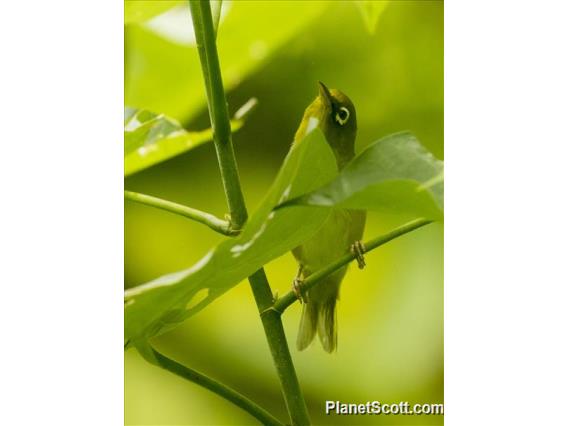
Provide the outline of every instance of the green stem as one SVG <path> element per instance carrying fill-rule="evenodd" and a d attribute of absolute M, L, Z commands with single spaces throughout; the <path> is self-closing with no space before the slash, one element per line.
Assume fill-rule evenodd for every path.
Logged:
<path fill-rule="evenodd" d="M 284 426 L 281 422 L 257 404 L 231 388 L 205 375 L 187 367 L 179 363 L 152 349 L 154 355 L 160 366 L 165 369 L 177 375 L 211 391 L 241 408 L 257 419 L 264 425 Z"/>
<path fill-rule="evenodd" d="M 140 193 L 125 190 L 124 195 L 125 199 L 183 216 L 203 224 L 215 231 L 228 236 L 234 236 L 239 234 L 239 230 L 232 230 L 229 222 L 222 220 L 211 214 L 176 203 L 148 195 Z"/>
<path fill-rule="evenodd" d="M 274 302 L 274 298 L 268 281 L 264 269 L 262 268 L 249 277 L 249 281 L 260 315 L 273 360 L 281 385 L 290 419 L 293 425 L 309 425 L 311 422 L 307 408 L 299 383 L 287 342 L 282 322 L 279 313 L 268 310 Z"/>
<path fill-rule="evenodd" d="M 434 221 L 423 219 L 416 219 L 397 228 L 388 233 L 370 240 L 364 243 L 366 253 L 392 240 L 433 222 Z M 336 271 L 355 259 L 355 255 L 351 253 L 347 253 L 332 263 L 307 277 L 299 287 L 300 292 L 304 293 L 315 286 L 322 281 L 322 279 Z M 273 312 L 280 315 L 291 305 L 298 300 L 296 293 L 291 291 L 277 300 L 274 304 L 265 311 L 266 314 Z"/>
<path fill-rule="evenodd" d="M 201 64 L 207 91 L 210 119 L 216 136 L 214 141 L 226 196 L 231 214 L 232 221 L 235 229 L 240 229 L 247 219 L 247 212 L 240 184 L 231 138 L 228 113 L 215 40 L 215 35 L 209 2 L 205 0 L 190 0 L 191 12 Z M 279 315 L 269 313 L 261 315 L 262 323 L 280 381 L 290 419 L 293 425 L 310 425 L 310 419 L 297 377 Z M 248 278 L 259 312 L 263 312 L 273 304 L 272 291 L 262 268 Z"/>
<path fill-rule="evenodd" d="M 223 185 L 229 209 L 233 229 L 241 229 L 247 219 L 247 213 L 239 177 L 232 141 L 229 115 L 222 80 L 216 46 L 215 35 L 209 2 L 205 0 L 191 0 L 190 5 L 199 55 L 207 91 L 209 113 L 214 134 L 214 143 L 220 168 Z"/>
<path fill-rule="evenodd" d="M 222 5 L 222 0 L 212 0 L 212 14 L 214 30 L 216 36 L 217 36 L 219 25 L 221 15 Z"/>

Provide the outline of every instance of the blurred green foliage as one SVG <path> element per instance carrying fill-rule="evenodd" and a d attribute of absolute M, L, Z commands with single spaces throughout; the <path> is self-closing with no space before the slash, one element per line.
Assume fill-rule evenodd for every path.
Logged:
<path fill-rule="evenodd" d="M 187 132 L 178 122 L 161 114 L 157 114 L 147 110 L 125 107 L 124 154 L 124 175 L 128 176 L 188 151 L 203 143 L 212 141 L 213 133 L 211 129 L 194 132 Z M 244 120 L 234 119 L 231 123 L 231 130 L 236 133 L 241 127 Z"/>
<path fill-rule="evenodd" d="M 140 107 L 165 114 L 179 120 L 187 119 L 203 107 L 205 96 L 198 57 L 195 47 L 195 38 L 192 30 L 191 19 L 187 6 L 173 8 L 142 25 L 129 25 L 126 32 L 125 103 L 130 106 Z M 300 8 L 296 1 L 238 1 L 225 3 L 225 15 L 217 38 L 219 55 L 221 59 L 225 89 L 232 89 L 267 60 L 269 54 L 282 45 L 316 16 L 325 6 L 325 2 L 305 2 Z"/>
<path fill-rule="evenodd" d="M 360 11 L 349 2 L 297 2 L 225 1 L 218 38 L 220 56 L 231 113 L 253 96 L 258 97 L 260 105 L 234 139 L 243 187 L 249 208 L 252 212 L 269 188 L 287 152 L 305 107 L 317 95 L 317 79 L 350 95 L 357 109 L 359 127 L 357 150 L 386 134 L 410 129 L 437 158 L 443 159 L 443 2 L 418 1 L 391 2 L 379 16 L 374 33 L 369 33 Z M 325 416 L 325 399 L 353 402 L 379 401 L 443 402 L 443 226 L 435 223 L 396 240 L 369 254 L 365 271 L 351 269 L 343 283 L 339 314 L 339 351 L 330 356 L 315 345 L 305 352 L 291 352 L 315 424 L 442 424 L 442 416 Z M 285 420 L 286 416 L 279 386 L 250 289 L 242 283 L 178 328 L 152 341 L 160 351 L 240 390 Z M 184 6 L 148 21 L 125 26 L 126 53 L 125 94 L 127 105 L 170 115 L 191 131 L 209 128 L 203 84 L 196 52 L 187 34 L 175 34 L 177 27 L 192 27 L 188 9 Z M 125 424 L 251 424 L 251 417 L 213 394 L 151 365 L 132 350 L 125 353 Z M 131 288 L 163 274 L 190 266 L 224 238 L 201 225 L 161 211 L 128 202 L 125 211 L 125 286 Z M 213 146 L 209 143 L 128 178 L 124 187 L 176 201 L 222 216 L 226 209 Z M 282 294 L 289 290 L 296 264 L 290 254 L 272 261 L 266 268 L 272 286 Z M 413 217 L 370 213 L 365 238 L 385 232 Z M 293 343 L 300 319 L 297 305 L 283 317 L 287 334 Z"/>

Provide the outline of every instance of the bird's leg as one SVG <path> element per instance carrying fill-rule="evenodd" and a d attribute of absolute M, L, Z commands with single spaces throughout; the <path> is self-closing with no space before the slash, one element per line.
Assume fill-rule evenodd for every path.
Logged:
<path fill-rule="evenodd" d="M 350 250 L 351 252 L 355 257 L 357 261 L 359 269 L 363 269 L 366 265 L 364 258 L 364 254 L 366 250 L 366 249 L 362 241 L 358 240 L 350 246 Z"/>
<path fill-rule="evenodd" d="M 304 269 L 303 265 L 300 264 L 295 278 L 294 278 L 292 287 L 294 292 L 300 303 L 307 303 L 307 301 L 304 295 L 302 294 L 300 286 L 303 282 L 304 281 L 300 278 L 302 274 L 303 269 Z"/>

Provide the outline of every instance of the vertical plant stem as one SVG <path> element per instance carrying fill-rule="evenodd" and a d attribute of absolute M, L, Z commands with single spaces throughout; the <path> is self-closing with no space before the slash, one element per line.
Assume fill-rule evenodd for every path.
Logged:
<path fill-rule="evenodd" d="M 216 46 L 215 35 L 210 6 L 208 0 L 190 0 L 190 5 L 196 39 L 208 97 L 208 106 L 214 138 L 214 143 L 218 161 L 220 167 L 222 180 L 231 218 L 233 229 L 241 229 L 248 218 L 243 195 L 240 185 L 240 181 L 233 147 L 228 109 L 223 86 Z"/>
<path fill-rule="evenodd" d="M 310 425 L 310 420 L 306 404 L 299 384 L 287 342 L 280 314 L 276 310 L 269 309 L 275 301 L 265 272 L 262 268 L 249 277 L 251 287 L 261 318 L 271 353 L 279 378 L 290 418 L 293 425 Z"/>
<path fill-rule="evenodd" d="M 230 211 L 232 223 L 237 230 L 246 223 L 247 213 L 238 175 L 235 157 L 232 145 L 229 118 L 217 51 L 212 16 L 209 0 L 190 0 L 190 5 L 195 34 L 203 73 L 207 91 L 209 112 L 213 129 L 215 134 L 214 141 L 226 196 Z M 264 271 L 262 268 L 248 278 L 259 311 L 266 336 L 281 385 L 290 419 L 293 425 L 310 425 L 310 420 L 306 404 L 301 391 L 280 317 L 276 311 L 266 310 L 273 304 L 273 295 Z"/>
<path fill-rule="evenodd" d="M 222 0 L 212 0 L 212 1 L 211 5 L 214 30 L 216 36 L 217 36 L 220 20 L 222 9 Z"/>

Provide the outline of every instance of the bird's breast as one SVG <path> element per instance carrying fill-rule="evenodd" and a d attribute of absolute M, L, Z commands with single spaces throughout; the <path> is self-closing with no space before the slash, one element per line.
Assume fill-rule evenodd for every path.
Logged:
<path fill-rule="evenodd" d="M 293 253 L 296 258 L 308 271 L 313 272 L 327 265 L 332 261 L 349 251 L 349 247 L 355 241 L 350 241 L 350 236 L 353 223 L 353 217 L 348 210 L 332 210 L 328 218 L 314 236 L 303 244 L 295 249 Z"/>

